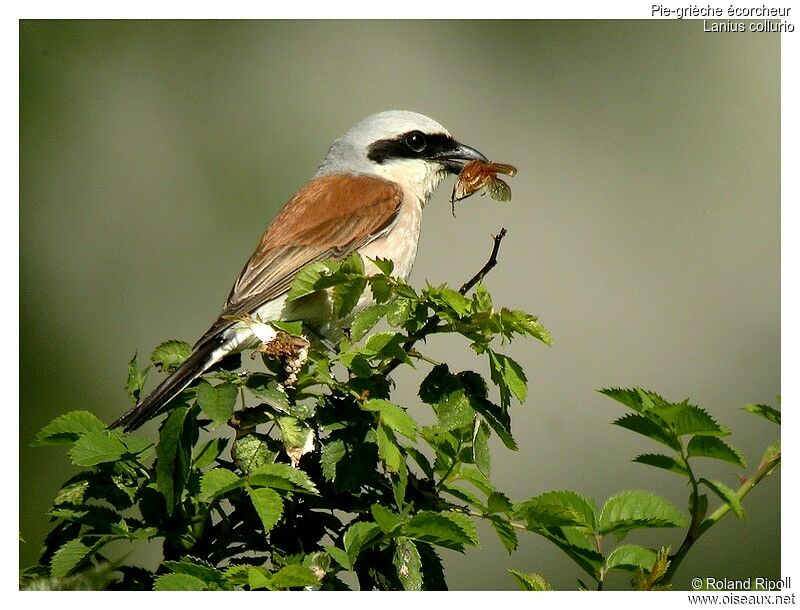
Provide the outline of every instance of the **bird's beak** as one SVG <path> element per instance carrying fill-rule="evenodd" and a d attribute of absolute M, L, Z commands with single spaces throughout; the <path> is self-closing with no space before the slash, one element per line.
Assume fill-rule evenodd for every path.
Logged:
<path fill-rule="evenodd" d="M 439 152 L 432 156 L 431 158 L 442 163 L 446 170 L 454 174 L 458 174 L 467 162 L 477 160 L 488 164 L 489 160 L 484 155 L 475 149 L 460 143 L 456 143 L 454 147 Z"/>

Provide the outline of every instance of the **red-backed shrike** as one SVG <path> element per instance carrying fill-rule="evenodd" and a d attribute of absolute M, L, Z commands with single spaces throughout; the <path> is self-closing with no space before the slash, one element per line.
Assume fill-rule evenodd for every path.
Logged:
<path fill-rule="evenodd" d="M 335 337 L 343 322 L 333 319 L 329 296 L 316 294 L 286 303 L 286 297 L 295 276 L 305 265 L 326 259 L 343 259 L 356 250 L 361 254 L 369 271 L 369 258 L 390 258 L 394 264 L 393 274 L 406 279 L 410 273 L 416 254 L 423 208 L 435 188 L 449 172 L 457 174 L 467 161 L 475 160 L 488 161 L 481 153 L 456 141 L 443 126 L 428 117 L 408 111 L 387 111 L 365 118 L 332 144 L 313 178 L 286 205 L 268 228 L 231 290 L 221 314 L 196 344 L 189 358 L 140 403 L 112 424 L 129 430 L 137 428 L 160 410 L 198 377 L 228 354 L 269 342 L 277 333 L 268 323 L 274 320 L 302 320 L 324 336 Z M 363 307 L 370 301 L 367 290 L 358 306 Z"/>

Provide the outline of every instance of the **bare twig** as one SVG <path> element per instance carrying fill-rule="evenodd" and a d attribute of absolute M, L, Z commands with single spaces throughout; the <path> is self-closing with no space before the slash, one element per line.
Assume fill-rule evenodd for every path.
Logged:
<path fill-rule="evenodd" d="M 501 228 L 500 232 L 493 238 L 494 240 L 493 248 L 489 259 L 477 274 L 461 286 L 458 293 L 465 295 L 471 288 L 485 277 L 497 264 L 497 256 L 501 242 L 507 233 L 506 228 Z"/>

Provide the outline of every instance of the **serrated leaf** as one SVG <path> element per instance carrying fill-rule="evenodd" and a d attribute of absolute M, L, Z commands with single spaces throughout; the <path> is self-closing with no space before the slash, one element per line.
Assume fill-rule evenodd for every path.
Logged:
<path fill-rule="evenodd" d="M 700 478 L 699 482 L 706 485 L 710 489 L 731 508 L 738 519 L 743 519 L 747 516 L 744 508 L 741 503 L 741 499 L 737 495 L 735 491 L 721 482 L 704 478 Z"/>
<path fill-rule="evenodd" d="M 174 340 L 169 340 L 162 343 L 155 348 L 151 355 L 151 360 L 159 369 L 169 373 L 175 371 L 191 354 L 192 350 L 190 345 L 184 341 Z"/>
<path fill-rule="evenodd" d="M 471 309 L 471 301 L 453 289 L 444 286 L 436 290 L 440 299 L 456 313 L 458 317 L 462 317 L 468 314 Z"/>
<path fill-rule="evenodd" d="M 426 403 L 432 405 L 437 415 L 440 427 L 448 431 L 463 427 L 472 425 L 475 415 L 475 411 L 472 405 L 472 401 L 459 376 L 451 374 L 447 365 L 438 365 L 433 368 L 420 385 L 419 396 Z"/>
<path fill-rule="evenodd" d="M 183 492 L 191 466 L 191 450 L 193 442 L 193 418 L 188 417 L 189 407 L 178 407 L 171 412 L 161 428 L 159 442 L 156 448 L 157 459 L 156 466 L 156 484 L 158 489 L 164 497 L 166 502 L 167 513 L 171 515 Z"/>
<path fill-rule="evenodd" d="M 269 436 L 256 433 L 250 433 L 240 436 L 236 439 L 232 448 L 231 455 L 237 467 L 246 475 L 262 466 L 273 462 L 278 454 L 278 451 L 270 449 L 269 443 L 276 443 Z"/>
<path fill-rule="evenodd" d="M 331 546 L 325 546 L 325 550 L 331 558 L 335 561 L 343 568 L 350 571 L 353 567 L 348 555 L 345 551 L 337 547 Z"/>
<path fill-rule="evenodd" d="M 379 413 L 381 422 L 387 425 L 388 427 L 411 440 L 416 440 L 417 430 L 417 425 L 413 418 L 402 408 L 385 400 L 379 399 L 369 399 L 361 405 L 362 409 Z"/>
<path fill-rule="evenodd" d="M 203 582 L 209 584 L 213 583 L 221 588 L 226 588 L 226 582 L 223 573 L 210 564 L 194 557 L 185 556 L 179 561 L 165 561 L 161 564 L 174 572 L 174 573 L 183 574 L 196 577 Z"/>
<path fill-rule="evenodd" d="M 657 423 L 642 415 L 634 414 L 629 413 L 614 421 L 613 424 L 640 434 L 665 445 L 677 451 L 681 451 L 681 446 L 680 442 L 671 431 L 666 430 Z"/>
<path fill-rule="evenodd" d="M 344 441 L 340 439 L 335 439 L 327 442 L 323 445 L 321 453 L 321 464 L 323 477 L 328 481 L 333 481 L 336 476 L 336 467 L 338 463 L 346 454 L 346 449 Z"/>
<path fill-rule="evenodd" d="M 381 273 L 387 276 L 391 275 L 391 274 L 394 269 L 394 263 L 391 259 L 379 257 L 374 258 L 369 260 L 379 269 Z"/>
<path fill-rule="evenodd" d="M 171 573 L 156 577 L 154 584 L 154 591 L 201 591 L 206 590 L 206 583 L 200 579 L 192 575 L 176 573 Z"/>
<path fill-rule="evenodd" d="M 742 408 L 745 411 L 761 417 L 779 425 L 781 425 L 781 412 L 767 405 L 755 404 L 749 404 Z"/>
<path fill-rule="evenodd" d="M 591 531 L 595 530 L 595 508 L 592 502 L 571 491 L 551 491 L 536 496 L 522 503 L 518 508 L 515 514 L 526 521 L 529 529 L 539 529 L 543 527 L 564 526 L 578 526 Z"/>
<path fill-rule="evenodd" d="M 746 462 L 743 454 L 720 439 L 712 436 L 694 436 L 689 442 L 687 446 L 687 455 L 691 457 L 707 457 L 729 462 L 737 465 L 741 467 L 746 467 Z"/>
<path fill-rule="evenodd" d="M 643 454 L 636 457 L 633 461 L 674 472 L 679 475 L 688 476 L 688 471 L 681 459 L 659 454 Z"/>
<path fill-rule="evenodd" d="M 196 454 L 193 459 L 193 466 L 195 469 L 202 470 L 209 466 L 220 456 L 227 446 L 228 439 L 222 438 L 213 438 L 206 442 Z"/>
<path fill-rule="evenodd" d="M 289 413 L 290 407 L 288 397 L 285 392 L 280 389 L 277 382 L 273 377 L 262 374 L 251 374 L 244 387 L 259 399 L 271 407 L 283 413 Z"/>
<path fill-rule="evenodd" d="M 385 468 L 387 472 L 394 473 L 398 472 L 405 467 L 405 461 L 392 430 L 382 423 L 375 429 L 375 435 L 378 448 L 378 453 L 379 457 L 384 463 Z"/>
<path fill-rule="evenodd" d="M 423 511 L 413 516 L 410 521 L 403 526 L 402 531 L 408 537 L 435 544 L 456 550 L 463 551 L 463 545 L 478 546 L 478 534 L 474 522 L 468 517 L 460 513 Z"/>
<path fill-rule="evenodd" d="M 390 534 L 406 520 L 404 518 L 388 509 L 376 503 L 371 506 L 371 513 L 376 522 L 384 534 Z"/>
<path fill-rule="evenodd" d="M 52 558 L 50 566 L 50 575 L 54 578 L 62 578 L 66 576 L 85 559 L 92 549 L 86 546 L 79 539 L 74 539 L 67 542 L 56 551 Z"/>
<path fill-rule="evenodd" d="M 379 332 L 371 335 L 367 340 L 364 346 L 361 350 L 362 354 L 374 358 L 395 358 L 406 364 L 412 364 L 408 355 L 402 346 L 403 338 L 402 334 L 391 332 Z"/>
<path fill-rule="evenodd" d="M 656 559 L 656 553 L 649 549 L 636 545 L 628 544 L 618 546 L 606 557 L 605 568 L 608 570 L 617 569 L 629 571 L 633 571 L 640 568 L 645 571 L 649 572 L 655 563 Z"/>
<path fill-rule="evenodd" d="M 117 461 L 127 452 L 127 448 L 120 438 L 118 434 L 112 431 L 103 431 L 99 432 L 89 432 L 80 436 L 68 453 L 73 464 L 80 466 L 92 466 L 102 463 Z"/>
<path fill-rule="evenodd" d="M 497 491 L 493 491 L 487 498 L 487 508 L 490 513 L 511 513 L 513 509 L 512 503 L 504 493 Z"/>
<path fill-rule="evenodd" d="M 386 313 L 388 309 L 388 304 L 374 304 L 363 309 L 354 317 L 350 326 L 350 339 L 354 342 L 360 341 L 377 323 Z"/>
<path fill-rule="evenodd" d="M 315 494 L 319 493 L 315 485 L 304 471 L 292 467 L 287 464 L 279 463 L 273 463 L 262 466 L 251 472 L 247 479 L 249 484 L 255 486 L 263 486 L 294 491 L 304 491 Z"/>
<path fill-rule="evenodd" d="M 56 418 L 42 428 L 36 435 L 30 445 L 31 447 L 64 444 L 76 442 L 81 435 L 92 432 L 104 432 L 107 426 L 89 411 L 72 411 Z"/>
<path fill-rule="evenodd" d="M 287 302 L 293 301 L 310 294 L 314 293 L 317 289 L 316 285 L 324 278 L 330 277 L 334 272 L 338 270 L 339 265 L 331 261 L 323 261 L 308 265 L 301 269 L 295 277 L 286 298 Z"/>
<path fill-rule="evenodd" d="M 283 589 L 312 586 L 319 584 L 319 580 L 310 568 L 300 565 L 292 564 L 283 567 L 270 578 L 270 585 L 272 588 Z"/>
<path fill-rule="evenodd" d="M 637 528 L 682 527 L 687 524 L 685 516 L 673 505 L 662 498 L 649 492 L 637 490 L 628 490 L 615 495 L 608 499 L 603 507 L 598 521 L 599 533 L 604 534 L 612 533 L 623 534 L 632 529 Z"/>
<path fill-rule="evenodd" d="M 363 547 L 381 534 L 379 526 L 375 523 L 359 521 L 351 524 L 343 536 L 343 543 L 351 566 L 354 565 Z"/>
<path fill-rule="evenodd" d="M 274 490 L 267 487 L 252 488 L 248 487 L 247 492 L 256 511 L 263 525 L 265 536 L 277 524 L 281 517 L 283 512 L 283 502 L 281 498 Z"/>
<path fill-rule="evenodd" d="M 395 542 L 395 549 L 393 557 L 393 562 L 397 572 L 398 578 L 403 586 L 404 590 L 411 591 L 421 591 L 423 587 L 422 562 L 419 552 L 413 542 L 405 538 L 398 538 Z"/>
<path fill-rule="evenodd" d="M 406 298 L 398 297 L 390 304 L 386 314 L 387 321 L 391 326 L 398 327 L 406 323 L 411 313 L 411 301 Z"/>
<path fill-rule="evenodd" d="M 83 479 L 65 485 L 59 490 L 53 503 L 55 507 L 62 504 L 82 504 L 84 497 L 84 495 L 89 485 L 89 480 Z"/>
<path fill-rule="evenodd" d="M 232 417 L 238 393 L 237 387 L 229 383 L 222 383 L 215 386 L 202 378 L 197 385 L 195 390 L 197 403 L 206 415 L 210 417 L 214 423 L 214 427 L 224 424 Z"/>
<path fill-rule="evenodd" d="M 510 569 L 508 571 L 523 591 L 551 591 L 552 587 L 551 586 L 544 577 L 536 573 L 528 572 L 522 572 Z"/>
<path fill-rule="evenodd" d="M 490 454 L 488 442 L 490 431 L 488 424 L 484 421 L 476 421 L 476 424 L 473 438 L 472 449 L 472 456 L 473 460 L 480 471 L 487 476 L 489 476 L 491 463 L 490 458 Z"/>
<path fill-rule="evenodd" d="M 128 365 L 128 372 L 126 380 L 125 389 L 134 404 L 138 402 L 140 397 L 141 391 L 144 385 L 146 378 L 147 369 L 140 371 L 137 362 L 137 354 L 134 354 Z"/>
<path fill-rule="evenodd" d="M 648 413 L 656 416 L 669 424 L 677 436 L 690 435 L 701 435 L 726 436 L 730 434 L 730 430 L 716 422 L 703 408 L 685 403 L 671 404 L 650 409 Z"/>
<path fill-rule="evenodd" d="M 205 501 L 220 496 L 240 486 L 244 482 L 236 474 L 229 470 L 221 468 L 217 468 L 206 472 L 202 477 L 200 491 L 200 500 Z"/>
<path fill-rule="evenodd" d="M 498 519 L 491 519 L 492 526 L 504 546 L 510 555 L 512 553 L 518 548 L 518 539 L 515 529 L 506 521 Z"/>
<path fill-rule="evenodd" d="M 505 388 L 513 394 L 521 404 L 524 402 L 527 396 L 527 379 L 520 365 L 510 357 L 498 353 L 491 350 L 486 350 L 489 355 L 491 376 L 493 382 L 500 387 L 502 396 Z"/>
<path fill-rule="evenodd" d="M 272 320 L 268 323 L 277 330 L 281 331 L 295 337 L 303 337 L 303 326 L 302 321 L 290 321 Z"/>

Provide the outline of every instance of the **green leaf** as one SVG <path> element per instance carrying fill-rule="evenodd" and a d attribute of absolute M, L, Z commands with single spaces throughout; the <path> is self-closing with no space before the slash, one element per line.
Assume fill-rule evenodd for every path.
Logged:
<path fill-rule="evenodd" d="M 301 269 L 295 277 L 292 284 L 286 299 L 288 303 L 302 297 L 316 292 L 318 283 L 324 278 L 328 278 L 339 269 L 339 265 L 331 261 L 323 261 L 308 265 Z"/>
<path fill-rule="evenodd" d="M 270 582 L 271 588 L 284 589 L 319 585 L 319 581 L 310 568 L 301 565 L 294 564 L 283 567 L 271 577 Z"/>
<path fill-rule="evenodd" d="M 277 524 L 281 517 L 283 512 L 283 502 L 280 496 L 273 490 L 267 487 L 254 488 L 248 487 L 247 492 L 256 511 L 263 525 L 265 536 Z"/>
<path fill-rule="evenodd" d="M 516 511 L 516 516 L 525 520 L 529 529 L 539 529 L 543 527 L 564 526 L 572 525 L 581 527 L 591 531 L 595 530 L 595 508 L 592 502 L 571 491 L 551 491 L 532 498 L 522 503 Z"/>
<path fill-rule="evenodd" d="M 69 453 L 72 463 L 79 466 L 92 466 L 102 463 L 117 461 L 127 452 L 127 448 L 115 431 L 102 431 L 100 432 L 91 432 L 83 434 L 70 449 Z"/>
<path fill-rule="evenodd" d="M 746 462 L 743 454 L 720 439 L 712 436 L 694 436 L 689 442 L 687 446 L 687 455 L 693 457 L 707 457 L 729 462 L 733 463 L 741 467 L 746 467 Z"/>
<path fill-rule="evenodd" d="M 379 269 L 381 273 L 387 276 L 391 275 L 391 274 L 394 269 L 394 264 L 392 260 L 387 258 L 378 257 L 369 260 Z"/>
<path fill-rule="evenodd" d="M 201 591 L 206 590 L 206 583 L 202 580 L 192 575 L 177 573 L 169 573 L 156 578 L 154 585 L 154 591 Z"/>
<path fill-rule="evenodd" d="M 220 588 L 227 588 L 227 584 L 225 579 L 223 573 L 210 564 L 194 557 L 185 556 L 179 561 L 165 561 L 161 564 L 176 573 L 195 577 L 207 584 L 213 584 Z"/>
<path fill-rule="evenodd" d="M 285 449 L 293 465 L 297 465 L 302 457 L 304 455 L 313 451 L 315 435 L 313 429 L 306 423 L 294 417 L 287 416 L 283 416 L 276 419 L 281 432 Z"/>
<path fill-rule="evenodd" d="M 378 454 L 380 458 L 384 463 L 387 472 L 395 473 L 400 471 L 400 469 L 405 467 L 404 459 L 392 430 L 383 424 L 379 424 L 375 432 L 378 449 Z"/>
<path fill-rule="evenodd" d="M 354 342 L 360 341 L 378 322 L 386 313 L 388 309 L 388 304 L 375 304 L 365 308 L 354 317 L 350 327 L 350 339 Z"/>
<path fill-rule="evenodd" d="M 54 578 L 62 578 L 66 576 L 84 560 L 90 552 L 92 548 L 85 546 L 79 539 L 74 539 L 67 542 L 56 551 L 52 558 L 50 566 L 50 575 Z"/>
<path fill-rule="evenodd" d="M 419 552 L 412 541 L 402 537 L 396 539 L 393 560 L 394 565 L 397 570 L 398 578 L 403 586 L 404 590 L 415 591 L 421 591 L 423 587 L 422 562 Z"/>
<path fill-rule="evenodd" d="M 193 468 L 201 470 L 209 466 L 221 455 L 228 443 L 228 439 L 222 438 L 214 438 L 206 442 L 193 458 Z"/>
<path fill-rule="evenodd" d="M 704 410 L 699 407 L 685 403 L 671 404 L 651 409 L 648 413 L 656 416 L 669 424 L 674 432 L 679 436 L 691 434 L 698 435 L 726 436 L 730 434 L 730 430 L 719 424 Z"/>
<path fill-rule="evenodd" d="M 303 326 L 302 321 L 292 321 L 270 320 L 269 324 L 277 330 L 281 331 L 295 337 L 299 337 L 303 336 Z"/>
<path fill-rule="evenodd" d="M 523 591 L 552 591 L 552 586 L 548 583 L 544 577 L 536 573 L 528 572 L 522 572 L 510 569 L 508 571 Z"/>
<path fill-rule="evenodd" d="M 160 439 L 156 449 L 157 458 L 156 467 L 156 481 L 157 487 L 164 497 L 166 502 L 167 514 L 171 515 L 175 507 L 180 501 L 188 476 L 191 466 L 191 453 L 194 432 L 193 423 L 193 418 L 189 416 L 189 407 L 178 407 L 169 414 L 160 431 Z"/>
<path fill-rule="evenodd" d="M 406 323 L 411 313 L 411 301 L 406 298 L 398 297 L 390 304 L 386 314 L 387 323 L 395 327 L 399 327 Z"/>
<path fill-rule="evenodd" d="M 506 521 L 498 519 L 491 519 L 492 526 L 504 546 L 510 555 L 512 553 L 518 548 L 518 539 L 515 529 Z"/>
<path fill-rule="evenodd" d="M 352 570 L 353 566 L 351 562 L 347 553 L 343 550 L 337 547 L 331 546 L 325 546 L 325 550 L 331 558 L 335 561 L 343 568 L 347 570 Z"/>
<path fill-rule="evenodd" d="M 236 465 L 245 475 L 249 474 L 261 466 L 274 462 L 278 452 L 271 449 L 269 444 L 275 442 L 269 436 L 257 433 L 250 433 L 240 436 L 235 441 L 231 453 L 233 459 Z"/>
<path fill-rule="evenodd" d="M 527 379 L 520 365 L 510 357 L 498 353 L 491 350 L 486 350 L 489 355 L 491 376 L 493 382 L 501 388 L 501 397 L 506 387 L 518 399 L 520 403 L 524 402 L 527 396 Z"/>
<path fill-rule="evenodd" d="M 508 514 L 512 512 L 513 508 L 511 502 L 507 496 L 501 492 L 497 491 L 493 491 L 487 498 L 487 508 L 490 513 L 504 513 Z"/>
<path fill-rule="evenodd" d="M 343 543 L 351 566 L 355 564 L 357 558 L 363 547 L 381 534 L 379 526 L 375 523 L 359 521 L 351 524 L 343 536 Z"/>
<path fill-rule="evenodd" d="M 402 524 L 405 520 L 404 518 L 388 509 L 376 503 L 371 506 L 371 513 L 376 522 L 384 534 L 390 534 Z"/>
<path fill-rule="evenodd" d="M 90 412 L 86 411 L 72 411 L 56 418 L 42 428 L 36 435 L 30 445 L 30 447 L 65 444 L 70 444 L 78 440 L 81 435 L 92 432 L 96 433 L 105 431 L 106 425 Z"/>
<path fill-rule="evenodd" d="M 259 399 L 271 407 L 283 413 L 289 413 L 290 409 L 289 401 L 285 392 L 280 389 L 277 382 L 273 377 L 263 374 L 251 374 L 244 387 Z"/>
<path fill-rule="evenodd" d="M 689 472 L 681 458 L 677 458 L 659 454 L 643 454 L 636 457 L 633 461 L 644 464 L 667 470 L 683 476 L 688 476 Z"/>
<path fill-rule="evenodd" d="M 456 313 L 458 317 L 462 317 L 468 314 L 471 309 L 471 301 L 453 289 L 452 289 L 445 286 L 437 290 L 439 298 Z"/>
<path fill-rule="evenodd" d="M 367 340 L 364 346 L 361 350 L 362 354 L 370 357 L 383 359 L 388 358 L 395 358 L 407 364 L 411 364 L 411 360 L 402 346 L 403 338 L 401 334 L 393 332 L 379 332 L 371 335 Z"/>
<path fill-rule="evenodd" d="M 247 478 L 249 484 L 255 486 L 263 486 L 294 491 L 305 491 L 314 494 L 319 493 L 316 487 L 306 473 L 298 469 L 282 463 L 272 463 L 260 467 L 253 471 Z"/>
<path fill-rule="evenodd" d="M 338 284 L 333 289 L 333 313 L 336 318 L 344 318 L 353 310 L 359 301 L 368 283 L 365 277 L 356 277 Z"/>
<path fill-rule="evenodd" d="M 677 451 L 681 451 L 681 443 L 671 431 L 665 429 L 655 422 L 642 415 L 632 414 L 629 413 L 614 421 L 613 424 L 640 434 L 665 445 Z"/>
<path fill-rule="evenodd" d="M 232 417 L 238 393 L 237 387 L 229 383 L 222 383 L 216 386 L 203 379 L 196 385 L 196 397 L 197 403 L 206 415 L 210 417 L 214 423 L 214 428 L 225 423 Z"/>
<path fill-rule="evenodd" d="M 223 468 L 218 468 L 206 472 L 202 477 L 200 491 L 200 499 L 204 501 L 221 496 L 230 491 L 240 486 L 244 481 L 231 471 Z"/>
<path fill-rule="evenodd" d="M 448 431 L 463 427 L 472 425 L 475 415 L 475 411 L 470 397 L 467 393 L 467 388 L 460 377 L 452 374 L 445 363 L 434 367 L 420 385 L 419 396 L 425 402 L 433 406 L 439 420 L 439 426 L 443 429 Z"/>
<path fill-rule="evenodd" d="M 417 427 L 416 423 L 410 415 L 402 408 L 385 400 L 379 399 L 370 399 L 361 405 L 362 410 L 379 412 L 381 422 L 387 425 L 388 427 L 411 440 L 416 440 L 417 431 Z"/>
<path fill-rule="evenodd" d="M 636 545 L 628 544 L 618 546 L 606 557 L 605 568 L 608 570 L 616 569 L 620 570 L 633 571 L 641 569 L 648 573 L 656 562 L 656 553 L 649 549 Z"/>
<path fill-rule="evenodd" d="M 413 516 L 409 522 L 405 524 L 402 530 L 405 535 L 411 538 L 435 544 L 463 552 L 463 545 L 478 546 L 477 528 L 470 518 L 460 513 L 452 512 L 443 512 L 423 511 Z"/>
<path fill-rule="evenodd" d="M 781 412 L 770 406 L 758 404 L 749 404 L 742 408 L 745 411 L 761 417 L 779 425 L 781 425 Z"/>
<path fill-rule="evenodd" d="M 473 439 L 472 449 L 473 453 L 472 458 L 479 470 L 488 477 L 490 473 L 490 454 L 488 442 L 490 431 L 488 424 L 484 421 L 476 422 Z"/>
<path fill-rule="evenodd" d="M 732 509 L 736 517 L 743 520 L 746 516 L 745 510 L 741 503 L 741 499 L 737 495 L 735 491 L 721 482 L 704 478 L 700 478 L 699 482 L 705 485 L 710 489 Z"/>
<path fill-rule="evenodd" d="M 57 506 L 61 504 L 79 504 L 83 503 L 85 493 L 89 485 L 90 481 L 87 479 L 82 479 L 64 485 L 57 494 L 53 502 L 54 506 Z"/>
<path fill-rule="evenodd" d="M 137 354 L 134 354 L 133 358 L 129 361 L 128 372 L 125 387 L 126 391 L 134 404 L 138 402 L 140 397 L 141 391 L 145 383 L 147 370 L 141 371 L 138 369 L 137 358 Z"/>
<path fill-rule="evenodd" d="M 170 340 L 160 344 L 154 350 L 151 355 L 151 360 L 159 369 L 169 373 L 174 371 L 191 355 L 192 349 L 188 343 L 177 340 Z"/>
<path fill-rule="evenodd" d="M 618 493 L 607 500 L 601 512 L 598 523 L 600 533 L 605 535 L 613 532 L 621 535 L 632 529 L 638 528 L 682 527 L 687 524 L 686 518 L 676 507 L 662 498 L 649 492 L 637 490 L 630 490 Z"/>

